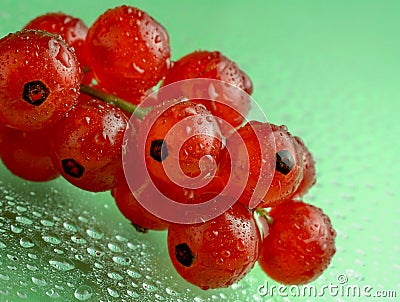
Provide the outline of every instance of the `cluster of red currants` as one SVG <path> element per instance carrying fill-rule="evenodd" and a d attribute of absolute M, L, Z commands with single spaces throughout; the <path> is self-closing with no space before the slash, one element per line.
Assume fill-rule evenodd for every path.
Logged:
<path fill-rule="evenodd" d="M 21 31 L 9 34 L 0 40 L 0 157 L 5 166 L 16 175 L 29 181 L 49 181 L 61 175 L 76 187 L 92 192 L 111 191 L 119 210 L 140 231 L 168 229 L 168 248 L 171 260 L 178 273 L 189 282 L 203 289 L 227 287 L 243 278 L 257 262 L 270 277 L 284 284 L 303 284 L 314 280 L 327 268 L 335 251 L 335 232 L 328 217 L 318 208 L 300 200 L 316 182 L 314 159 L 301 138 L 291 134 L 286 127 L 247 119 L 253 86 L 249 76 L 232 61 L 217 51 L 195 51 L 174 62 L 170 60 L 169 36 L 165 28 L 145 12 L 135 7 L 121 6 L 106 11 L 88 28 L 81 20 L 62 13 L 51 13 L 40 16 L 28 23 Z M 151 209 L 163 208 L 164 198 L 192 209 L 173 217 L 191 217 L 184 221 L 170 217 L 168 213 Z M 201 205 L 211 203 L 211 207 L 203 213 Z M 203 78 L 203 82 L 190 81 Z"/>

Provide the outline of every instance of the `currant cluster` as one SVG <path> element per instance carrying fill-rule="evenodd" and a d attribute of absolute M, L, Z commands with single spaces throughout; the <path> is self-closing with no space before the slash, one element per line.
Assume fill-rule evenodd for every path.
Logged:
<path fill-rule="evenodd" d="M 315 164 L 311 153 L 302 140 L 288 131 L 287 127 L 248 119 L 253 84 L 249 76 L 234 62 L 218 51 L 195 51 L 175 61 L 171 61 L 169 35 L 163 26 L 144 11 L 130 6 L 121 6 L 106 10 L 89 28 L 80 19 L 61 13 L 44 14 L 31 21 L 20 31 L 7 35 L 0 40 L 0 157 L 5 166 L 16 175 L 29 181 L 48 181 L 61 176 L 78 188 L 93 192 L 110 191 L 121 213 L 141 232 L 149 230 L 168 230 L 168 249 L 172 264 L 180 275 L 189 282 L 203 289 L 227 287 L 243 278 L 257 263 L 273 279 L 284 284 L 302 284 L 314 280 L 326 269 L 335 252 L 335 232 L 328 217 L 318 208 L 301 200 L 316 181 Z"/>

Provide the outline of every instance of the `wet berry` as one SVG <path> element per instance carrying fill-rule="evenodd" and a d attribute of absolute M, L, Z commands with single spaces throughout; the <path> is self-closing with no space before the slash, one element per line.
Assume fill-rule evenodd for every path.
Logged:
<path fill-rule="evenodd" d="M 0 122 L 7 126 L 24 131 L 31 131 L 51 127 L 67 114 L 77 102 L 81 77 L 81 70 L 75 52 L 62 40 L 58 37 L 43 31 L 28 30 L 10 34 L 0 40 Z"/>
<path fill-rule="evenodd" d="M 76 186 L 82 189 L 95 192 L 109 190 L 118 185 L 124 178 L 122 166 L 122 147 L 123 137 L 128 124 L 127 118 L 120 109 L 114 106 L 110 105 L 98 100 L 90 100 L 86 102 L 79 103 L 75 109 L 63 120 L 56 126 L 53 132 L 52 139 L 53 161 L 55 166 L 60 172 L 63 177 Z"/>
<path fill-rule="evenodd" d="M 243 278 L 252 268 L 257 260 L 261 241 L 260 234 L 252 213 L 240 203 L 236 203 L 234 206 L 218 217 L 206 222 L 192 225 L 184 224 L 171 224 L 168 230 L 168 250 L 172 263 L 179 274 L 186 280 L 204 290 L 214 288 L 228 287 Z"/>
<path fill-rule="evenodd" d="M 272 219 L 272 223 L 269 224 L 267 235 L 263 241 L 258 262 L 265 273 L 270 277 L 278 282 L 285 284 L 304 284 L 312 281 L 321 275 L 328 266 L 335 252 L 335 239 L 336 233 L 332 227 L 330 219 L 323 213 L 321 209 L 301 201 L 288 200 L 275 207 L 270 211 L 269 215 Z"/>
<path fill-rule="evenodd" d="M 123 5 L 106 11 L 90 26 L 85 43 L 89 64 L 101 86 L 110 92 L 115 93 L 120 97 L 130 100 L 135 95 L 143 95 L 145 91 L 157 84 L 164 77 L 170 62 L 170 54 L 169 37 L 164 27 L 145 12 L 137 8 Z"/>

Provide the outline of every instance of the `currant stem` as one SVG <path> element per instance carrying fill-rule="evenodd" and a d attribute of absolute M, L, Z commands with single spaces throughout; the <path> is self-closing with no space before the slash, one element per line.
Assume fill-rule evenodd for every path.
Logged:
<path fill-rule="evenodd" d="M 81 85 L 80 88 L 80 92 L 84 93 L 95 98 L 118 107 L 123 110 L 134 115 L 136 117 L 142 120 L 149 112 L 152 108 L 142 108 L 130 103 L 129 102 L 114 95 L 109 93 L 104 92 L 89 86 Z"/>
<path fill-rule="evenodd" d="M 261 208 L 257 208 L 255 211 L 259 216 L 265 218 L 269 226 L 270 225 L 273 223 L 273 221 L 272 217 L 269 216 L 267 211 L 265 210 L 267 209 Z"/>

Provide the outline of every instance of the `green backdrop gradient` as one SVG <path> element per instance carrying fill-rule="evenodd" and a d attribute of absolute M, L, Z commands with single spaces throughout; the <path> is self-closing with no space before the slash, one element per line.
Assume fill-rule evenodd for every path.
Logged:
<path fill-rule="evenodd" d="M 0 0 L 0 36 L 19 30 L 31 19 L 46 12 L 62 11 L 83 19 L 88 26 L 106 9 L 123 3 L 136 6 L 148 12 L 167 28 L 170 34 L 173 60 L 196 49 L 219 50 L 236 62 L 251 76 L 255 89 L 253 96 L 271 122 L 287 125 L 292 133 L 302 137 L 314 155 L 317 163 L 318 182 L 304 199 L 321 207 L 330 216 L 337 233 L 337 252 L 328 270 L 312 284 L 318 289 L 329 284 L 338 284 L 337 276 L 346 275 L 349 281 L 344 285 L 370 286 L 372 295 L 377 290 L 397 290 L 397 298 L 360 297 L 356 298 L 329 294 L 319 297 L 294 297 L 287 291 L 288 297 L 261 295 L 256 290 L 266 282 L 270 286 L 274 284 L 257 267 L 242 281 L 229 289 L 202 291 L 188 284 L 179 277 L 168 260 L 166 249 L 166 234 L 153 232 L 145 235 L 137 233 L 117 210 L 109 193 L 93 194 L 81 191 L 60 179 L 44 184 L 29 183 L 15 178 L 0 164 L 0 301 L 80 301 L 261 301 L 398 301 L 400 294 L 399 195 L 400 150 L 398 117 L 400 110 L 400 1 L 342 1 L 305 0 L 291 1 L 211 1 L 98 1 Z"/>

